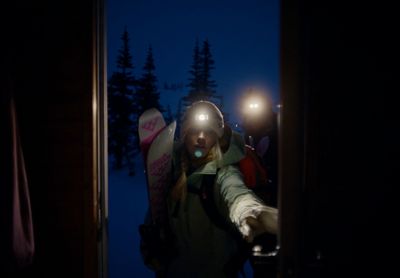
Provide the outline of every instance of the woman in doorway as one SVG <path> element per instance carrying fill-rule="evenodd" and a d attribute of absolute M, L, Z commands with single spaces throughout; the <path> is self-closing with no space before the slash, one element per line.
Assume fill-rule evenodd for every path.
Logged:
<path fill-rule="evenodd" d="M 239 169 L 235 166 L 244 156 L 244 142 L 241 136 L 225 126 L 222 113 L 213 103 L 205 101 L 198 101 L 188 108 L 184 116 L 181 128 L 180 141 L 177 145 L 173 162 L 175 181 L 169 190 L 168 204 L 170 228 L 173 236 L 173 247 L 176 251 L 176 255 L 170 258 L 167 266 L 163 269 L 166 277 L 237 277 L 240 266 L 237 257 L 238 247 L 236 235 L 250 242 L 258 235 L 264 233 L 276 234 L 278 229 L 276 209 L 265 205 L 244 183 Z M 154 262 L 149 266 L 156 270 L 160 266 L 153 260 L 146 260 Z"/>

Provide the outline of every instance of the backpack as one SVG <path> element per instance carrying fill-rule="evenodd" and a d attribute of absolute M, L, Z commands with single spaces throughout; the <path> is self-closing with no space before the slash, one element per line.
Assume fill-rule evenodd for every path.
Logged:
<path fill-rule="evenodd" d="M 245 185 L 249 188 L 255 190 L 253 189 L 258 189 L 263 186 L 266 186 L 268 182 L 267 173 L 265 169 L 262 165 L 261 160 L 255 151 L 255 149 L 248 145 L 245 145 L 245 157 L 239 161 L 238 166 L 240 170 L 243 175 Z"/>
<path fill-rule="evenodd" d="M 238 248 L 238 252 L 228 263 L 225 267 L 228 277 L 236 277 L 236 275 L 239 271 L 245 278 L 243 267 L 246 261 L 251 258 L 252 249 L 252 245 L 245 241 L 238 230 L 234 230 L 218 212 L 213 196 L 215 179 L 217 174 L 213 175 L 204 175 L 198 194 L 200 198 L 203 208 L 212 223 L 221 229 L 229 232 L 236 240 Z M 261 160 L 253 148 L 249 145 L 245 145 L 245 157 L 241 159 L 237 165 L 243 176 L 244 184 L 250 189 L 261 199 L 265 202 L 268 198 L 268 178 L 266 170 L 262 165 Z M 276 243 L 273 238 L 271 242 L 270 244 L 274 244 Z"/>

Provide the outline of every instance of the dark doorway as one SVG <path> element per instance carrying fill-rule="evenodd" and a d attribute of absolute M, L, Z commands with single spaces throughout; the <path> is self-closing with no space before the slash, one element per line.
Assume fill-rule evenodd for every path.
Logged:
<path fill-rule="evenodd" d="M 206 40 L 209 44 L 215 67 L 211 73 L 211 77 L 216 83 L 216 96 L 213 100 L 223 111 L 232 128 L 242 132 L 241 98 L 246 92 L 255 91 L 269 96 L 275 113 L 279 110 L 279 1 L 203 1 L 199 2 L 185 1 L 120 1 L 108 1 L 107 11 L 108 61 L 108 81 L 118 69 L 117 61 L 124 44 L 123 36 L 129 36 L 129 49 L 133 66 L 129 69 L 136 80 L 141 78 L 150 46 L 153 55 L 157 80 L 157 89 L 160 94 L 160 103 L 165 110 L 164 117 L 168 117 L 168 110 L 175 120 L 185 105 L 183 99 L 188 93 L 191 76 L 189 72 L 193 64 L 194 48 L 198 45 L 200 50 Z M 130 163 L 126 160 L 123 168 L 116 170 L 113 166 L 113 156 L 110 154 L 109 183 L 109 268 L 110 277 L 135 276 L 145 277 L 154 275 L 143 264 L 139 251 L 138 225 L 142 223 L 147 207 L 146 187 L 143 172 L 142 158 L 139 153 Z M 128 176 L 133 169 L 135 176 Z"/>

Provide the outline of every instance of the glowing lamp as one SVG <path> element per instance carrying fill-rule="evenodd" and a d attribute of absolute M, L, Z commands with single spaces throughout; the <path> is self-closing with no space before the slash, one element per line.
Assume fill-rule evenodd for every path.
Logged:
<path fill-rule="evenodd" d="M 197 120 L 201 122 L 207 121 L 209 118 L 208 114 L 198 114 L 196 117 Z"/>
<path fill-rule="evenodd" d="M 249 106 L 250 109 L 258 109 L 260 106 L 260 104 L 258 103 L 250 103 Z"/>

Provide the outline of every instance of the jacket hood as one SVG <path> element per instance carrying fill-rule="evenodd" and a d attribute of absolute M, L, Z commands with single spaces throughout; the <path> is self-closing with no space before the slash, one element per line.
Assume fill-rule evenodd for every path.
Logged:
<path fill-rule="evenodd" d="M 230 138 L 228 139 L 229 143 L 229 145 L 228 149 L 224 152 L 221 161 L 218 163 L 220 168 L 229 165 L 237 163 L 245 156 L 245 142 L 243 136 L 236 132 L 231 130 L 229 136 Z"/>

